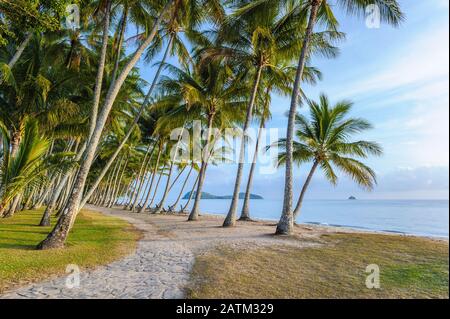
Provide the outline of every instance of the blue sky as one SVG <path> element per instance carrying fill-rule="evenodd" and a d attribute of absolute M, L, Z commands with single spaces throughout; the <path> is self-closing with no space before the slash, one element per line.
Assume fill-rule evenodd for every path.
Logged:
<path fill-rule="evenodd" d="M 331 187 L 319 173 L 313 181 L 308 199 L 329 199 L 346 198 L 350 195 L 371 199 L 448 199 L 449 179 L 449 6 L 448 0 L 399 0 L 406 15 L 406 20 L 397 30 L 382 24 L 380 29 L 367 29 L 364 19 L 347 17 L 338 12 L 341 30 L 347 34 L 347 40 L 340 45 L 341 52 L 338 58 L 330 60 L 316 58 L 311 63 L 323 72 L 325 79 L 313 87 L 308 86 L 304 89 L 309 98 L 315 99 L 322 92 L 327 94 L 331 100 L 350 99 L 355 103 L 353 115 L 366 118 L 376 127 L 363 137 L 381 143 L 385 151 L 384 157 L 367 160 L 379 176 L 379 185 L 373 192 L 367 193 L 357 188 L 347 178 L 342 178 L 338 187 Z M 213 193 L 232 194 L 237 165 L 222 165 L 209 168 L 204 190 Z M 255 192 L 271 199 L 282 198 L 284 175 L 284 168 L 274 174 L 268 175 L 258 174 L 255 179 Z M 280 129 L 280 135 L 284 135 L 287 120 L 285 114 L 289 106 L 289 99 L 274 97 L 272 106 L 273 118 L 268 127 Z M 297 191 L 309 168 L 305 166 L 295 169 Z M 143 65 L 142 74 L 148 80 L 152 79 L 155 70 Z"/>

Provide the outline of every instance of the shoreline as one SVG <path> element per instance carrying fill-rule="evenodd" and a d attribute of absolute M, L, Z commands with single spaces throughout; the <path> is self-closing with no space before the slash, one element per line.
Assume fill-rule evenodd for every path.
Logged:
<path fill-rule="evenodd" d="M 422 238 L 437 241 L 449 243 L 450 242 L 450 238 L 446 237 L 429 235 L 423 235 L 411 233 L 402 232 L 398 231 L 382 230 L 378 230 L 354 226 L 342 225 L 337 225 L 325 224 L 314 222 L 305 222 L 296 224 L 296 226 L 301 227 L 312 227 L 318 230 L 322 229 L 326 229 L 331 230 L 334 232 L 360 233 L 363 234 L 380 234 L 396 236 Z M 274 219 L 252 218 L 251 221 L 237 221 L 240 223 L 254 223 L 262 225 L 269 223 L 275 227 L 278 221 Z M 201 213 L 199 217 L 207 217 L 217 219 L 222 219 L 226 217 L 219 213 L 213 213 L 209 212 L 207 213 Z M 169 216 L 188 216 L 188 213 L 175 213 L 173 214 L 162 214 Z"/>

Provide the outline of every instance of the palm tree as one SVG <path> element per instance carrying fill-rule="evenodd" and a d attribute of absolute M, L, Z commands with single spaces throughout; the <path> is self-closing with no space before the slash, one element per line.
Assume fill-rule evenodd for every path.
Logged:
<path fill-rule="evenodd" d="M 58 221 L 51 233 L 38 245 L 37 249 L 48 249 L 61 247 L 63 246 L 74 223 L 79 210 L 85 184 L 92 164 L 94 160 L 96 151 L 106 122 L 109 116 L 111 109 L 122 86 L 129 74 L 138 62 L 145 50 L 152 42 L 155 37 L 161 23 L 171 8 L 174 1 L 168 1 L 163 7 L 159 6 L 159 13 L 158 17 L 154 22 L 153 26 L 145 40 L 138 47 L 122 70 L 114 83 L 109 89 L 103 104 L 101 111 L 98 116 L 96 126 L 92 136 L 86 149 L 84 158 L 82 162 L 71 191 L 70 197 L 62 212 Z"/>
<path fill-rule="evenodd" d="M 157 84 L 165 63 L 172 51 L 176 51 L 182 64 L 188 59 L 189 54 L 178 34 L 181 30 L 189 30 L 189 28 L 194 27 L 203 22 L 205 18 L 216 20 L 220 20 L 223 15 L 223 10 L 218 1 L 214 0 L 204 0 L 199 2 L 186 0 L 175 0 L 171 9 L 171 14 L 167 22 L 162 21 L 161 24 L 164 30 L 159 33 L 154 42 L 149 48 L 146 57 L 147 60 L 151 60 L 164 41 L 162 40 L 167 37 L 167 46 L 162 60 L 147 94 L 135 117 L 133 124 L 117 149 L 105 166 L 93 188 L 90 192 L 91 195 L 114 161 L 130 136 L 134 127 L 138 122 L 144 111 L 147 107 L 153 92 Z M 114 77 L 117 70 L 118 64 L 116 59 L 116 66 L 114 70 Z M 206 15 L 208 12 L 211 16 Z"/>
<path fill-rule="evenodd" d="M 325 22 L 330 28 L 336 28 L 338 23 L 333 13 L 333 7 L 330 0 L 307 0 L 302 4 L 308 15 L 308 21 L 300 53 L 296 77 L 293 88 L 287 128 L 286 149 L 286 169 L 283 211 L 279 222 L 277 226 L 276 234 L 285 235 L 291 234 L 293 230 L 294 221 L 292 209 L 293 197 L 293 145 L 295 120 L 301 89 L 301 82 L 306 62 L 312 52 L 310 51 L 315 27 L 318 21 Z M 380 9 L 382 21 L 386 22 L 394 26 L 400 25 L 404 17 L 397 0 L 335 0 L 338 6 L 342 7 L 348 14 L 364 15 L 366 9 L 369 4 L 377 5 Z"/>
<path fill-rule="evenodd" d="M 0 124 L 0 132 L 2 139 L 3 149 L 3 153 L 0 172 L 0 217 L 4 217 L 6 209 L 13 199 L 20 195 L 24 189 L 30 185 L 42 183 L 41 179 L 45 176 L 44 160 L 49 145 L 49 141 L 39 135 L 37 121 L 27 120 L 25 122 L 23 136 L 14 155 L 12 150 L 10 134 L 5 126 Z M 16 210 L 12 209 L 7 217 L 11 216 Z"/>
<path fill-rule="evenodd" d="M 224 24 L 219 32 L 219 39 L 230 44 L 230 47 L 221 47 L 204 52 L 206 56 L 217 55 L 224 55 L 231 59 L 239 61 L 243 68 L 249 68 L 253 71 L 252 87 L 243 129 L 243 136 L 240 149 L 238 168 L 231 205 L 223 227 L 235 226 L 241 183 L 243 175 L 246 144 L 247 140 L 246 135 L 251 122 L 261 80 L 262 74 L 266 68 L 274 66 L 277 61 L 291 61 L 300 47 L 302 34 L 298 31 L 304 20 L 298 5 L 279 7 L 267 1 L 260 1 L 256 4 L 252 1 L 244 1 L 238 0 L 237 9 Z M 336 52 L 335 48 L 330 45 L 328 39 L 340 38 L 342 35 L 336 32 L 325 32 L 320 35 L 320 41 L 316 41 L 314 48 L 318 50 L 323 54 L 334 56 Z"/>
<path fill-rule="evenodd" d="M 263 74 L 263 80 L 262 87 L 266 88 L 260 94 L 259 105 L 257 105 L 257 111 L 260 121 L 254 153 L 254 155 L 249 174 L 245 193 L 243 206 L 240 218 L 242 221 L 251 220 L 250 213 L 250 199 L 253 180 L 259 153 L 262 132 L 265 127 L 267 121 L 271 115 L 270 109 L 271 99 L 271 94 L 275 92 L 280 96 L 287 96 L 292 89 L 292 85 L 296 70 L 293 66 L 285 65 L 281 62 L 266 68 Z M 321 72 L 315 68 L 311 67 L 306 67 L 303 79 L 306 82 L 313 85 L 322 78 Z"/>
<path fill-rule="evenodd" d="M 293 215 L 296 219 L 300 212 L 305 195 L 315 173 L 318 168 L 322 169 L 326 178 L 335 186 L 338 181 L 337 169 L 355 181 L 361 187 L 371 190 L 376 183 L 376 173 L 369 167 L 358 159 L 365 159 L 371 155 L 379 157 L 382 153 L 382 149 L 377 143 L 360 140 L 352 140 L 353 136 L 361 133 L 371 128 L 371 124 L 362 119 L 348 117 L 353 104 L 347 101 L 342 101 L 330 107 L 329 99 L 324 95 L 320 95 L 320 102 L 309 101 L 310 119 L 297 113 L 296 120 L 296 136 L 298 140 L 294 142 L 293 159 L 298 164 L 313 162 L 312 167 L 304 184 Z M 275 143 L 282 149 L 277 162 L 281 165 L 286 163 L 286 138 Z"/>
<path fill-rule="evenodd" d="M 172 121 L 177 115 L 185 122 L 187 117 L 194 119 L 201 119 L 205 131 L 206 139 L 205 143 L 201 145 L 202 152 L 200 162 L 200 175 L 193 209 L 189 217 L 190 221 L 197 220 L 199 215 L 199 205 L 208 163 L 213 149 L 218 137 L 214 135 L 213 128 L 223 129 L 232 126 L 236 116 L 240 116 L 239 112 L 235 112 L 243 106 L 245 95 L 245 91 L 239 81 L 236 81 L 230 69 L 219 60 L 215 60 L 208 64 L 198 63 L 189 68 L 182 69 L 172 66 L 168 66 L 168 70 L 176 77 L 172 78 L 166 77 L 161 81 L 161 89 L 164 93 L 164 97 L 159 103 L 162 107 L 166 105 L 171 107 L 175 105 L 180 110 L 172 116 Z"/>
<path fill-rule="evenodd" d="M 112 0 L 105 0 L 104 3 L 103 31 L 102 40 L 102 44 L 99 63 L 98 68 L 95 84 L 94 94 L 92 108 L 91 107 L 90 125 L 88 138 L 88 142 L 91 138 L 95 129 L 98 112 L 102 90 L 104 72 L 105 68 L 109 38 L 109 33 L 111 18 L 111 14 Z"/>

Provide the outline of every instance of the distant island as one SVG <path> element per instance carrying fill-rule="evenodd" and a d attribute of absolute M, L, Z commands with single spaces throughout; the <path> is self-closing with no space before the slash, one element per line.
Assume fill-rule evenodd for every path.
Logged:
<path fill-rule="evenodd" d="M 354 196 L 351 196 L 347 199 L 352 200 L 356 200 L 358 199 Z"/>
<path fill-rule="evenodd" d="M 206 192 L 202 192 L 202 194 L 201 199 L 210 200 L 227 200 L 232 199 L 232 195 L 226 196 L 219 196 L 211 194 Z M 257 200 L 262 200 L 264 199 L 261 195 L 250 194 L 250 199 Z M 190 198 L 191 192 L 187 192 L 183 198 L 184 200 L 188 200 Z M 245 193 L 240 193 L 239 196 L 240 200 L 245 198 Z M 193 197 L 195 197 L 197 192 L 193 192 Z"/>

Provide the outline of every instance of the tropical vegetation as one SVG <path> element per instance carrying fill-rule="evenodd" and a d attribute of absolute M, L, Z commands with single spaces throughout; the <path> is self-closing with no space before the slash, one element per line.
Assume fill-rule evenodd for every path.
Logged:
<path fill-rule="evenodd" d="M 344 102 L 332 107 L 324 96 L 318 104 L 310 101 L 303 84 L 317 85 L 323 75 L 314 65 L 315 57 L 335 58 L 339 53 L 339 44 L 345 39 L 334 13 L 339 7 L 349 14 L 361 15 L 368 4 L 379 5 L 382 21 L 397 27 L 404 17 L 396 0 L 81 0 L 70 3 L 78 5 L 80 25 L 69 28 L 64 22 L 68 3 L 64 1 L 18 1 L 0 0 L 0 165 L 0 217 L 13 219 L 28 210 L 42 208 L 41 227 L 54 226 L 38 245 L 38 249 L 63 248 L 81 209 L 87 204 L 117 206 L 135 213 L 186 213 L 189 222 L 200 219 L 200 204 L 209 166 L 230 163 L 232 140 L 239 140 L 238 160 L 233 197 L 224 226 L 235 226 L 245 166 L 244 159 L 248 146 L 248 131 L 257 119 L 258 134 L 253 163 L 247 180 L 242 220 L 250 220 L 250 200 L 258 156 L 263 147 L 262 132 L 271 116 L 273 95 L 293 96 L 288 118 L 286 139 L 280 142 L 284 148 L 281 161 L 286 167 L 284 206 L 276 234 L 291 234 L 294 226 L 293 193 L 293 163 L 314 162 L 334 184 L 338 177 L 333 166 L 351 176 L 357 183 L 370 189 L 375 184 L 375 172 L 357 159 L 382 153 L 376 143 L 348 141 L 350 136 L 370 127 L 364 120 L 346 119 L 352 105 Z M 310 103 L 311 119 L 298 114 L 297 106 Z M 189 190 L 190 199 L 178 209 L 183 194 Z M 169 203 L 169 195 L 176 190 L 175 201 Z"/>

